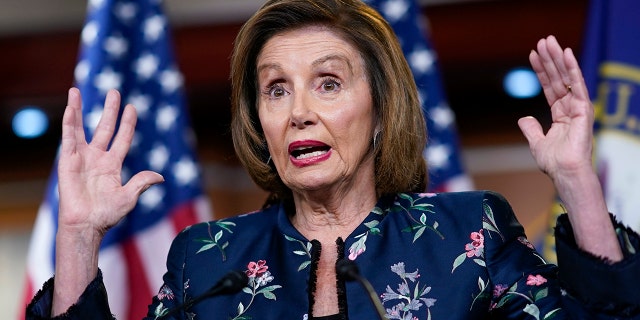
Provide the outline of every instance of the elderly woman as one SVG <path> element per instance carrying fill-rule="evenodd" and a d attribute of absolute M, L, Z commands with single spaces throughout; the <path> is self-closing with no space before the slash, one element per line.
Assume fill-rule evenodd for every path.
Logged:
<path fill-rule="evenodd" d="M 545 263 L 529 242 L 505 199 L 493 192 L 425 194 L 426 168 L 421 154 L 426 140 L 425 125 L 412 77 L 392 30 L 374 10 L 357 0 L 273 0 L 266 3 L 244 26 L 237 37 L 232 63 L 233 140 L 239 157 L 256 183 L 272 195 L 260 212 L 191 226 L 176 236 L 168 257 L 164 283 L 149 307 L 148 318 L 207 319 L 373 319 L 379 317 L 366 292 L 356 283 L 347 282 L 336 273 L 336 262 L 346 258 L 354 262 L 371 284 L 389 319 L 538 319 L 637 314 L 639 299 L 631 280 L 638 271 L 638 236 L 611 221 L 591 162 L 593 112 L 578 65 L 570 49 L 563 50 L 552 36 L 541 40 L 530 58 L 551 108 L 554 124 L 545 135 L 536 119 L 528 117 L 518 121 L 539 166 L 553 180 L 569 214 L 561 218 L 557 230 L 560 268 Z M 59 170 L 60 208 L 55 279 L 50 280 L 28 308 L 28 317 L 111 318 L 97 260 L 98 247 L 104 232 L 123 218 L 136 202 L 139 194 L 163 178 L 154 172 L 140 172 L 122 186 L 119 167 L 130 146 L 136 120 L 135 108 L 127 105 L 110 148 L 120 102 L 117 91 L 110 92 L 105 103 L 105 111 L 92 141 L 87 144 L 83 133 L 79 92 L 72 88 L 64 118 Z M 237 293 L 200 300 L 201 296 L 231 269 L 243 271 L 250 281 Z"/>

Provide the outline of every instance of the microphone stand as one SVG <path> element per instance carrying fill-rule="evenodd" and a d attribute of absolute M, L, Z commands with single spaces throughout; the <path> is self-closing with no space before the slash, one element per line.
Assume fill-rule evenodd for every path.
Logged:
<path fill-rule="evenodd" d="M 165 319 L 171 315 L 181 310 L 187 310 L 204 299 L 220 295 L 224 295 L 237 293 L 248 284 L 248 276 L 243 272 L 235 270 L 232 270 L 225 275 L 212 287 L 204 293 L 177 306 L 171 309 L 165 314 L 156 319 Z"/>
<path fill-rule="evenodd" d="M 375 308 L 380 320 L 387 320 L 386 313 L 382 304 L 378 297 L 374 289 L 368 280 L 360 275 L 359 269 L 354 261 L 345 258 L 340 260 L 336 263 L 336 270 L 338 277 L 346 281 L 356 281 L 361 284 L 367 293 L 371 301 Z"/>

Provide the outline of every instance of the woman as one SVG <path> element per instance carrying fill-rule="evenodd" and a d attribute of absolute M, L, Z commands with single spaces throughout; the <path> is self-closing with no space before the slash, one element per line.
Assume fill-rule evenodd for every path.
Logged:
<path fill-rule="evenodd" d="M 421 152 L 426 140 L 425 126 L 412 77 L 391 29 L 376 12 L 357 0 L 300 1 L 268 1 L 243 27 L 236 41 L 232 65 L 233 136 L 238 155 L 257 184 L 272 194 L 264 209 L 252 214 L 190 226 L 176 237 L 169 254 L 164 284 L 149 307 L 148 318 L 162 317 L 180 304 L 202 295 L 230 270 L 242 270 L 250 280 L 240 293 L 206 299 L 170 315 L 178 319 L 372 319 L 378 317 L 361 287 L 336 276 L 336 261 L 347 258 L 355 262 L 380 296 L 388 319 L 559 318 L 583 318 L 591 314 L 638 314 L 638 297 L 626 294 L 636 287 L 621 280 L 617 288 L 585 283 L 578 275 L 588 274 L 596 279 L 630 279 L 639 264 L 632 252 L 639 248 L 637 235 L 615 224 L 619 233 L 630 240 L 621 248 L 591 165 L 591 148 L 593 113 L 578 65 L 570 49 L 563 51 L 553 37 L 542 39 L 529 58 L 542 84 L 555 122 L 545 135 L 535 118 L 522 118 L 519 123 L 540 168 L 552 178 L 569 213 L 569 221 L 561 219 L 559 229 L 560 278 L 570 295 L 562 295 L 556 267 L 545 263 L 529 243 L 508 204 L 501 196 L 490 192 L 424 194 L 426 171 Z M 111 318 L 97 262 L 97 252 L 102 235 L 133 207 L 139 194 L 163 178 L 154 172 L 140 172 L 123 186 L 120 180 L 120 165 L 131 143 L 136 116 L 134 108 L 126 105 L 119 129 L 110 148 L 120 102 L 117 92 L 109 92 L 103 117 L 91 142 L 87 145 L 82 128 L 79 91 L 72 89 L 64 119 L 59 171 L 60 205 L 56 274 L 27 308 L 32 318 L 62 315 L 71 318 Z"/>

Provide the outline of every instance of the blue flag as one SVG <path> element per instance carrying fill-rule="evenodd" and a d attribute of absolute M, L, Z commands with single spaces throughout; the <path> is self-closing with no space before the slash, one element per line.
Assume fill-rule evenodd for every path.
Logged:
<path fill-rule="evenodd" d="M 123 181 L 141 170 L 152 170 L 164 175 L 165 182 L 151 188 L 142 194 L 134 210 L 106 234 L 101 247 L 100 264 L 109 293 L 111 309 L 118 319 L 141 319 L 146 313 L 146 303 L 160 288 L 165 270 L 165 261 L 171 241 L 179 231 L 188 225 L 210 218 L 208 204 L 203 194 L 200 170 L 195 153 L 195 138 L 190 126 L 183 90 L 183 78 L 176 65 L 170 40 L 168 22 L 162 10 L 160 0 L 105 0 L 88 2 L 87 17 L 81 35 L 81 47 L 75 74 L 76 85 L 82 93 L 82 109 L 87 140 L 91 139 L 102 112 L 107 90 L 116 89 L 121 92 L 123 102 L 135 105 L 138 115 L 138 122 L 131 149 L 123 164 Z M 54 266 L 54 244 L 58 208 L 57 175 L 53 169 L 43 203 L 39 211 L 28 257 L 28 296 L 32 296 L 42 283 L 53 274 Z"/>
<path fill-rule="evenodd" d="M 426 120 L 429 139 L 424 153 L 428 165 L 429 177 L 428 191 L 459 191 L 472 189 L 472 183 L 465 171 L 461 158 L 459 141 L 455 124 L 455 116 L 448 104 L 445 96 L 438 69 L 436 55 L 428 40 L 427 32 L 423 28 L 423 22 L 420 9 L 415 0 L 367 0 L 366 2 L 380 12 L 392 27 L 401 44 L 404 55 L 412 71 L 418 89 L 424 115 Z"/>
<path fill-rule="evenodd" d="M 633 0 L 591 0 L 582 59 L 583 74 L 596 111 L 595 136 L 595 163 L 604 191 L 609 211 L 613 213 L 623 222 L 635 230 L 640 232 L 640 60 L 640 2 Z"/>

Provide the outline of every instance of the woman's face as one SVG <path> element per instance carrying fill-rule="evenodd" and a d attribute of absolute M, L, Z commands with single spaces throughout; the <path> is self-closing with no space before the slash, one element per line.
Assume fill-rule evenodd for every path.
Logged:
<path fill-rule="evenodd" d="M 373 188 L 374 163 L 370 148 L 374 129 L 375 120 L 371 95 L 363 60 L 356 49 L 327 28 L 312 26 L 281 33 L 271 38 L 264 46 L 257 59 L 257 71 L 259 93 L 258 104 L 259 118 L 268 144 L 271 157 L 283 182 L 295 192 L 326 190 L 346 185 L 370 183 Z"/>

